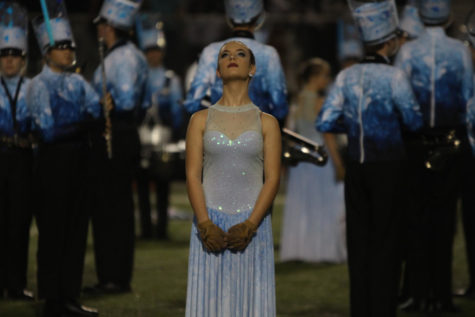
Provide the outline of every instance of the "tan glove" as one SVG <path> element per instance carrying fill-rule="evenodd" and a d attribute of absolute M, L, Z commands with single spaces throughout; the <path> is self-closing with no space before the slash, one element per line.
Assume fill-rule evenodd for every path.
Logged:
<path fill-rule="evenodd" d="M 227 233 L 227 240 L 228 248 L 233 251 L 243 251 L 248 245 L 257 231 L 258 226 L 253 223 L 248 219 L 243 222 L 235 225 L 230 228 Z"/>
<path fill-rule="evenodd" d="M 227 245 L 226 244 L 225 239 L 226 235 L 224 231 L 210 220 L 205 221 L 197 224 L 197 228 L 201 239 L 203 244 L 208 251 L 213 252 L 219 252 L 225 249 Z"/>

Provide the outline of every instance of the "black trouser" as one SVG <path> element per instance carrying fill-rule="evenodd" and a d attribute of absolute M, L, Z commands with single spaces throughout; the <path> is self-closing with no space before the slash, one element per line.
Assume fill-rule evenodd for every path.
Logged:
<path fill-rule="evenodd" d="M 389 317 L 396 316 L 397 283 L 400 272 L 400 227 L 402 214 L 401 205 L 405 200 L 403 188 L 403 183 L 405 172 L 405 162 L 374 162 L 361 164 L 349 161 L 346 173 L 345 182 L 345 193 L 347 232 L 348 266 L 349 264 L 351 317 Z"/>
<path fill-rule="evenodd" d="M 469 286 L 475 289 L 475 157 L 467 155 L 464 161 L 463 168 L 464 168 L 463 173 L 461 193 L 462 205 L 462 218 L 464 233 L 469 275 Z"/>
<path fill-rule="evenodd" d="M 167 237 L 168 213 L 169 201 L 170 183 L 169 179 L 162 179 L 160 176 L 152 174 L 151 170 L 145 169 L 140 169 L 137 175 L 137 181 L 138 197 L 140 213 L 141 236 L 144 238 L 150 238 L 152 235 L 151 208 L 150 199 L 150 182 L 153 182 L 155 186 L 155 191 L 158 217 L 157 230 L 157 237 L 162 238 Z"/>
<path fill-rule="evenodd" d="M 92 215 L 95 259 L 97 276 L 99 284 L 114 283 L 127 288 L 130 284 L 132 276 L 134 252 L 134 207 L 132 191 L 132 182 L 138 162 L 139 154 L 139 138 L 135 126 L 112 121 L 113 129 L 112 139 L 113 157 L 110 161 L 106 155 L 104 139 L 100 135 L 96 135 L 93 141 L 93 150 L 90 157 L 91 172 L 89 174 L 89 199 Z"/>
<path fill-rule="evenodd" d="M 41 206 L 37 218 L 39 232 L 38 253 L 38 284 L 39 296 L 48 300 L 64 300 L 78 298 L 80 294 L 87 234 L 88 217 L 83 205 L 84 199 L 85 149 L 80 142 L 61 142 L 54 144 L 45 144 L 40 147 L 38 155 L 38 176 L 39 196 L 41 200 Z"/>
<path fill-rule="evenodd" d="M 412 203 L 409 208 L 409 229 L 408 233 L 407 258 L 409 294 L 417 300 L 433 300 L 449 304 L 452 297 L 452 251 L 457 201 L 457 197 L 460 190 L 463 161 L 467 151 L 463 150 L 461 153 L 451 156 L 442 170 L 430 170 L 425 167 L 423 157 L 417 157 L 411 162 L 412 170 L 410 182 L 413 190 Z"/>
<path fill-rule="evenodd" d="M 32 154 L 31 150 L 0 147 L 0 295 L 5 288 L 11 292 L 17 292 L 23 290 L 26 286 L 27 281 L 26 277 L 27 271 L 29 237 L 29 233 L 32 216 L 30 205 L 31 199 L 31 183 L 32 161 Z"/>

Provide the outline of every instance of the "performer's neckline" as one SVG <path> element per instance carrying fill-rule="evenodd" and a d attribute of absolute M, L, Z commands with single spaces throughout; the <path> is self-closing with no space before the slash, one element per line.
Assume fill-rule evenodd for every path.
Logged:
<path fill-rule="evenodd" d="M 212 106 L 215 109 L 220 111 L 229 112 L 241 112 L 250 110 L 256 107 L 253 103 L 248 103 L 248 104 L 233 106 L 225 106 L 220 104 L 216 104 Z"/>

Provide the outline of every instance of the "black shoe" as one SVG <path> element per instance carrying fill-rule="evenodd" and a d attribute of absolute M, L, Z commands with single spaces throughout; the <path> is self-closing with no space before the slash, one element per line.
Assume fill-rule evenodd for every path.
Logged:
<path fill-rule="evenodd" d="M 85 316 L 90 317 L 94 317 L 99 315 L 98 311 L 96 309 L 88 307 L 82 305 L 78 302 L 73 300 L 70 300 L 63 303 L 61 309 L 61 317 Z"/>
<path fill-rule="evenodd" d="M 46 300 L 46 301 L 43 307 L 43 312 L 42 317 L 61 317 L 61 306 L 58 301 L 54 300 Z"/>
<path fill-rule="evenodd" d="M 429 310 L 430 313 L 460 313 L 461 311 L 459 307 L 455 306 L 452 302 L 435 301 L 431 303 Z"/>
<path fill-rule="evenodd" d="M 126 285 L 126 286 L 113 283 L 109 282 L 110 283 L 100 284 L 96 284 L 95 286 L 89 287 L 84 288 L 83 291 L 85 294 L 94 295 L 118 294 L 131 292 L 131 289 L 129 285 Z"/>
<path fill-rule="evenodd" d="M 456 297 L 468 298 L 472 298 L 475 299 L 475 289 L 472 288 L 472 286 L 467 287 L 469 288 L 463 289 L 459 289 L 455 291 L 453 295 Z"/>
<path fill-rule="evenodd" d="M 35 299 L 34 296 L 33 292 L 25 289 L 17 291 L 9 290 L 8 291 L 8 298 L 13 300 L 32 301 Z"/>

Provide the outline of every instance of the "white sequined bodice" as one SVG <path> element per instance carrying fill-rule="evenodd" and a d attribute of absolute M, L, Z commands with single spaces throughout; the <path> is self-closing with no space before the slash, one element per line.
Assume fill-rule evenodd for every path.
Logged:
<path fill-rule="evenodd" d="M 259 107 L 252 104 L 234 107 L 223 106 L 217 104 L 209 108 L 206 128 L 203 139 L 204 149 L 203 178 L 203 186 L 207 207 L 229 214 L 233 214 L 249 210 L 253 208 L 263 184 L 263 141 Z"/>

